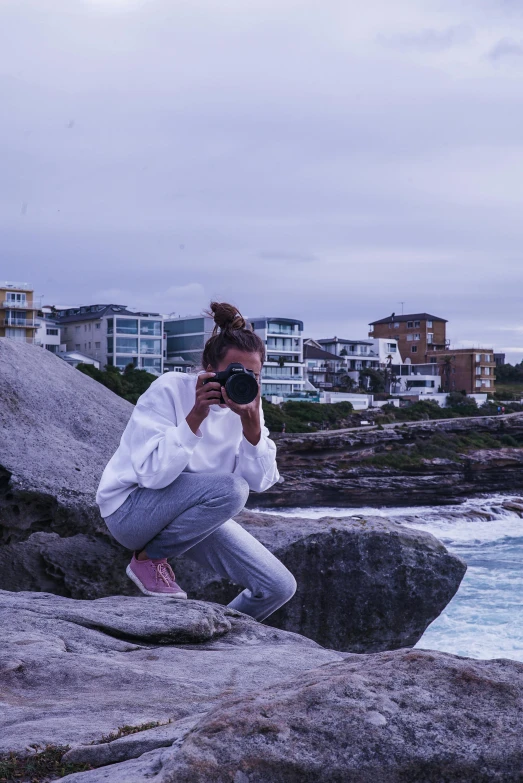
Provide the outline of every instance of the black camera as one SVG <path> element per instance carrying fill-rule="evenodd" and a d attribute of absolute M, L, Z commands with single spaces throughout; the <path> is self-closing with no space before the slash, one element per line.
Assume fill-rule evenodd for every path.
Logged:
<path fill-rule="evenodd" d="M 225 370 L 216 373 L 214 377 L 208 379 L 203 383 L 213 382 L 217 382 L 225 387 L 228 396 L 234 403 L 245 405 L 253 401 L 258 395 L 259 386 L 253 371 L 245 369 L 241 363 L 231 363 Z M 217 404 L 224 403 L 223 397 L 221 397 Z"/>

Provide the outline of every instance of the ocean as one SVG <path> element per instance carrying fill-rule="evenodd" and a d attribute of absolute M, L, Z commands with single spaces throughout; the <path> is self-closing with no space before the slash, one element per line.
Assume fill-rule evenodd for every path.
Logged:
<path fill-rule="evenodd" d="M 479 659 L 507 658 L 523 661 L 523 519 L 515 512 L 503 507 L 503 503 L 511 499 L 523 505 L 523 497 L 490 495 L 471 499 L 460 505 L 440 507 L 347 508 L 296 508 L 277 510 L 259 509 L 266 513 L 313 518 L 328 516 L 341 518 L 359 515 L 391 517 L 403 524 L 430 532 L 444 543 L 448 550 L 458 555 L 467 563 L 468 569 L 457 593 L 441 615 L 430 625 L 416 646 Z"/>

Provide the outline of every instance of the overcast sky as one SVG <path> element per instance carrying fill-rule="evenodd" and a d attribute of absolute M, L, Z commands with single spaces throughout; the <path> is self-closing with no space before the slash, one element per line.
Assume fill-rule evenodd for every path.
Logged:
<path fill-rule="evenodd" d="M 0 0 L 0 232 L 0 280 L 29 281 L 48 305 L 112 302 L 184 315 L 200 311 L 213 297 L 234 302 L 245 315 L 275 315 L 302 318 L 307 336 L 365 337 L 368 322 L 396 312 L 426 311 L 449 320 L 448 333 L 455 346 L 480 344 L 507 352 L 512 361 L 523 359 L 523 2 L 513 0 L 187 0 Z"/>

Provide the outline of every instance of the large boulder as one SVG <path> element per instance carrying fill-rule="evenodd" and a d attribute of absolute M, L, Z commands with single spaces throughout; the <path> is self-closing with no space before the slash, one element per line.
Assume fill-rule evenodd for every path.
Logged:
<path fill-rule="evenodd" d="M 297 635 L 258 624 L 250 618 L 220 606 L 198 602 L 116 596 L 93 601 L 78 601 L 49 594 L 0 591 L 0 621 L 4 630 L 0 644 L 0 674 L 3 708 L 0 712 L 0 767 L 6 774 L 11 766 L 35 766 L 34 755 L 58 759 L 60 769 L 72 770 L 63 783 L 210 783 L 442 783 L 517 783 L 522 771 L 521 718 L 523 711 L 523 664 L 507 660 L 479 661 L 436 652 L 406 649 L 365 655 L 336 653 Z"/>
<path fill-rule="evenodd" d="M 110 537 L 95 503 L 95 493 L 103 469 L 116 448 L 133 408 L 131 404 L 47 351 L 27 344 L 0 338 L 0 521 L 0 587 L 8 589 L 36 589 L 87 598 L 118 592 L 134 592 L 125 576 L 126 553 Z"/>
<path fill-rule="evenodd" d="M 466 570 L 466 564 L 429 533 L 404 526 L 391 520 L 375 517 L 354 517 L 346 519 L 324 518 L 314 520 L 248 512 L 243 512 L 237 520 L 280 559 L 296 577 L 298 585 L 296 597 L 267 620 L 273 626 L 303 634 L 329 648 L 359 652 L 373 652 L 415 645 L 428 626 L 444 609 L 456 592 Z M 180 558 L 173 563 L 178 578 L 190 595 L 200 599 L 227 603 L 238 593 L 239 588 L 186 558 Z"/>
<path fill-rule="evenodd" d="M 193 601 L 116 596 L 90 601 L 80 601 L 45 593 L 0 591 L 0 623 L 3 629 L 0 645 L 0 674 L 2 697 L 0 716 L 0 754 L 12 751 L 25 754 L 32 744 L 81 745 L 98 742 L 122 726 L 147 726 L 152 723 L 167 724 L 208 712 L 225 696 L 246 694 L 325 663 L 342 659 L 341 653 L 325 650 L 306 638 L 270 628 L 225 607 Z"/>

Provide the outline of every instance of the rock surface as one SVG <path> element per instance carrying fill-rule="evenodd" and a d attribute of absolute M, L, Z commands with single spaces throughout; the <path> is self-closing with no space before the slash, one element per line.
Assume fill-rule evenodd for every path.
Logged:
<path fill-rule="evenodd" d="M 48 351 L 0 337 L 0 521 L 0 586 L 9 589 L 43 589 L 66 595 L 73 593 L 82 599 L 115 592 L 129 592 L 129 582 L 123 571 L 127 557 L 108 535 L 95 503 L 96 488 L 105 465 L 116 448 L 133 406 L 93 380 L 82 374 Z M 94 577 L 92 585 L 87 582 L 89 571 Z M 116 568 L 106 568 L 111 559 Z"/>
<path fill-rule="evenodd" d="M 506 660 L 478 661 L 436 652 L 408 649 L 364 655 L 335 653 L 297 635 L 270 628 L 223 607 L 196 602 L 119 596 L 93 601 L 78 601 L 48 594 L 0 591 L 0 619 L 4 631 L 0 645 L 0 753 L 31 754 L 33 744 L 70 746 L 62 760 L 94 768 L 64 777 L 64 783 L 295 783 L 483 783 L 520 781 L 523 765 L 521 722 L 523 711 L 523 664 Z M 135 733 L 119 736 L 121 726 L 134 726 Z"/>
<path fill-rule="evenodd" d="M 199 602 L 117 596 L 91 601 L 78 601 L 50 594 L 0 591 L 0 621 L 3 631 L 0 646 L 0 754 L 10 751 L 25 752 L 30 744 L 76 745 L 97 742 L 121 726 L 174 722 L 161 731 L 172 731 L 175 739 L 189 724 L 175 723 L 206 712 L 225 696 L 245 694 L 316 666 L 342 658 L 342 654 L 326 650 L 307 639 L 262 625 L 248 617 L 219 606 Z M 151 736 L 141 732 L 108 750 L 100 745 L 90 747 L 89 753 L 122 754 L 124 745 L 136 745 L 128 751 L 134 756 L 138 739 L 150 742 L 140 748 L 150 749 Z M 165 744 L 165 737 L 155 734 L 153 743 Z"/>
<path fill-rule="evenodd" d="M 391 447 L 400 446 L 405 455 L 413 444 L 424 444 L 435 432 L 443 434 L 477 433 L 481 435 L 515 436 L 521 441 L 523 437 L 523 414 L 409 423 L 395 428 L 340 432 L 332 431 L 301 435 L 274 435 L 278 449 L 278 465 L 284 481 L 262 494 L 251 496 L 250 507 L 334 506 L 343 507 L 421 505 L 448 505 L 457 503 L 476 494 L 519 490 L 523 484 L 523 448 L 480 449 L 461 457 L 458 461 L 446 459 L 427 459 L 423 463 L 400 469 L 370 464 L 367 460 L 378 454 L 386 454 Z"/>
<path fill-rule="evenodd" d="M 429 624 L 442 612 L 457 590 L 466 570 L 466 565 L 429 533 L 413 529 L 383 518 L 359 517 L 344 519 L 325 518 L 314 520 L 244 512 L 238 518 L 242 525 L 275 554 L 297 578 L 298 588 L 295 598 L 267 620 L 273 626 L 302 634 L 327 647 L 355 652 L 373 652 L 415 645 Z M 238 592 L 238 588 L 189 560 L 181 558 L 173 563 L 178 579 L 192 597 L 227 604 Z"/>

